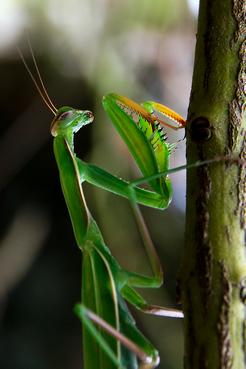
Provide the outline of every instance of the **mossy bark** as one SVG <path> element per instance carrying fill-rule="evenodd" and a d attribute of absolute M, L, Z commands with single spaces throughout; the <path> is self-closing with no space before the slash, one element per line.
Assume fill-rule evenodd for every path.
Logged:
<path fill-rule="evenodd" d="M 184 323 L 185 329 L 185 369 L 239 369 L 246 368 L 245 336 L 246 264 L 245 248 L 246 198 L 245 191 L 246 187 L 245 168 L 238 162 L 222 161 L 190 170 L 187 174 L 187 206 L 186 239 L 181 277 L 182 302 L 185 315 Z M 245 12 L 245 0 L 201 0 L 200 5 L 195 62 L 187 128 L 187 159 L 188 163 L 226 155 L 246 161 L 246 122 L 244 110 L 245 100 L 246 57 L 245 52 L 246 45 Z"/>

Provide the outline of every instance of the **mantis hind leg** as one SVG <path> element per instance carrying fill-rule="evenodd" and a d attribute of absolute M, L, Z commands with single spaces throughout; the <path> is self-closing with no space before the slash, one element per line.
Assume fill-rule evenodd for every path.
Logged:
<path fill-rule="evenodd" d="M 107 354 L 118 369 L 126 369 L 130 367 L 137 369 L 154 369 L 159 363 L 159 356 L 158 352 L 154 347 L 142 334 L 135 325 L 134 320 L 129 318 L 124 312 L 125 308 L 121 310 L 123 314 L 121 321 L 121 329 L 122 333 L 117 330 L 91 311 L 82 304 L 77 304 L 75 307 L 75 313 L 78 315 L 82 322 L 104 351 Z M 117 340 L 119 340 L 124 347 L 124 350 L 127 350 L 133 353 L 133 359 L 131 356 L 128 361 L 126 360 L 122 361 L 117 357 L 104 338 L 95 326 L 95 324 L 112 336 Z M 137 356 L 140 363 L 138 367 L 137 362 L 134 357 Z M 124 355 L 122 356 L 125 358 L 128 356 Z"/>
<path fill-rule="evenodd" d="M 117 368 L 122 369 L 126 369 L 122 365 L 120 360 L 115 353 L 101 333 L 95 326 L 92 322 L 96 320 L 92 318 L 94 317 L 98 317 L 96 319 L 98 324 L 100 325 L 100 322 L 103 322 L 114 330 L 108 323 L 95 314 L 91 312 L 92 311 L 88 309 L 81 303 L 76 305 L 74 309 L 74 310 L 76 314 L 77 315 L 88 332 L 96 340 L 98 344 L 105 353 L 110 358 L 112 362 Z"/>

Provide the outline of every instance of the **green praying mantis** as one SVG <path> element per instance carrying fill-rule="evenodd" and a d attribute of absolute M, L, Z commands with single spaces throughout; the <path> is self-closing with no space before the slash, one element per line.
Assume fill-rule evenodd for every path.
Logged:
<path fill-rule="evenodd" d="M 60 175 L 61 184 L 72 223 L 77 244 L 83 253 L 82 282 L 82 304 L 78 304 L 75 309 L 83 324 L 84 368 L 113 368 L 118 367 L 137 368 L 136 355 L 142 360 L 141 368 L 153 368 L 158 364 L 159 358 L 156 350 L 137 328 L 129 312 L 124 300 L 147 313 L 165 316 L 184 317 L 181 311 L 149 305 L 134 288 L 158 288 L 162 283 L 162 273 L 159 261 L 138 208 L 135 202 L 164 209 L 170 204 L 172 192 L 170 180 L 166 177 L 148 180 L 154 191 L 149 191 L 128 183 L 106 172 L 100 168 L 84 162 L 75 155 L 73 143 L 73 135 L 83 126 L 92 122 L 93 116 L 91 112 L 76 110 L 69 107 L 62 107 L 57 112 L 51 126 L 51 132 L 54 137 L 54 151 Z M 139 227 L 143 232 L 145 244 L 154 276 L 148 277 L 124 270 L 110 253 L 104 242 L 98 226 L 87 208 L 81 184 L 86 181 L 129 199 L 137 216 Z M 125 103 L 125 98 L 114 94 L 104 96 L 103 105 L 123 138 L 124 137 L 131 152 L 145 176 L 150 176 L 159 172 L 168 171 L 170 148 L 163 138 L 162 132 L 139 114 L 140 126 L 136 124 L 128 110 L 134 109 Z M 109 333 L 102 336 L 95 330 L 91 319 Z M 122 347 L 121 343 L 125 344 L 126 338 L 129 342 L 126 350 Z M 100 342 L 96 342 L 104 336 L 104 346 Z M 111 364 L 109 360 L 109 354 L 111 358 Z M 111 354 L 107 353 L 110 348 Z"/>
<path fill-rule="evenodd" d="M 183 166 L 169 170 L 169 161 L 174 145 L 168 143 L 161 126 L 168 126 L 174 129 L 184 128 L 186 122 L 181 116 L 163 105 L 153 102 L 146 102 L 140 105 L 125 97 L 111 93 L 103 98 L 103 105 L 113 124 L 126 144 L 143 175 L 143 178 L 130 182 L 119 178 L 94 165 L 85 162 L 77 157 L 74 148 L 74 136 L 82 127 L 93 122 L 93 113 L 87 110 L 79 110 L 65 106 L 57 109 L 51 100 L 44 85 L 31 47 L 30 48 L 38 77 L 37 81 L 20 53 L 21 57 L 42 98 L 54 116 L 51 126 L 51 133 L 54 138 L 54 152 L 59 172 L 61 185 L 71 220 L 76 242 L 83 254 L 82 277 L 82 303 L 76 304 L 75 311 L 83 325 L 83 351 L 84 369 L 137 369 L 151 369 L 159 364 L 159 356 L 157 350 L 139 330 L 125 302 L 127 302 L 146 313 L 163 316 L 183 318 L 183 311 L 148 304 L 134 288 L 158 288 L 162 283 L 162 270 L 160 262 L 137 204 L 163 209 L 168 207 L 172 198 L 172 187 L 168 174 L 187 168 Z M 82 186 L 85 181 L 130 200 L 140 230 L 154 277 L 142 275 L 124 270 L 110 252 L 104 241 L 101 233 L 86 204 Z M 162 119 L 164 115 L 176 123 L 170 124 Z M 150 190 L 139 187 L 144 182 L 148 183 Z"/>

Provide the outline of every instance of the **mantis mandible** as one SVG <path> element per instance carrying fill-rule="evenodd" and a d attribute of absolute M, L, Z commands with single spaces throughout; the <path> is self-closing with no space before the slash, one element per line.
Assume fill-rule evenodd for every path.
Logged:
<path fill-rule="evenodd" d="M 141 363 L 139 368 L 146 369 L 154 368 L 159 362 L 158 352 L 138 329 L 128 309 L 125 301 L 133 305 L 138 309 L 150 314 L 180 318 L 184 316 L 182 311 L 148 304 L 134 288 L 158 288 L 162 283 L 162 270 L 160 262 L 139 209 L 137 203 L 161 209 L 167 208 L 172 198 L 172 186 L 167 174 L 186 168 L 185 166 L 169 170 L 169 159 L 174 145 L 168 143 L 160 125 L 170 126 L 174 129 L 184 128 L 185 120 L 167 107 L 150 101 L 140 105 L 125 97 L 114 94 L 107 95 L 103 100 L 103 105 L 111 120 L 128 147 L 144 177 L 131 183 L 121 179 L 91 164 L 86 163 L 77 157 L 74 148 L 74 134 L 78 132 L 80 128 L 92 122 L 94 118 L 92 112 L 85 110 L 79 110 L 65 106 L 57 109 L 49 97 L 41 78 L 31 47 L 30 48 L 38 77 L 38 82 L 27 65 L 20 51 L 21 57 L 44 102 L 55 116 L 51 124 L 51 133 L 54 138 L 54 152 L 59 172 L 61 185 L 64 196 L 70 216 L 77 245 L 83 253 L 82 278 L 82 303 L 76 305 L 75 310 L 83 324 L 83 345 L 84 369 L 100 369 L 121 368 L 134 369 L 138 367 L 137 357 Z M 124 270 L 112 255 L 105 244 L 101 233 L 87 206 L 83 192 L 82 185 L 84 180 L 130 200 L 140 228 L 143 234 L 143 239 L 154 277 L 145 276 Z M 170 125 L 156 115 L 156 111 L 171 118 L 177 125 Z M 147 182 L 152 190 L 146 190 L 137 185 Z"/>

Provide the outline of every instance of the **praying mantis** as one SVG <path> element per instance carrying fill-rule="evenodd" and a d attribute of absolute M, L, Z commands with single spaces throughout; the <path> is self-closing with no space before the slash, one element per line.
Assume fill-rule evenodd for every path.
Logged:
<path fill-rule="evenodd" d="M 170 181 L 167 176 L 148 180 L 150 185 L 154 191 L 146 190 L 115 177 L 101 169 L 85 162 L 75 156 L 73 141 L 73 135 L 83 126 L 92 122 L 93 116 L 91 112 L 76 110 L 69 107 L 59 108 L 51 125 L 51 132 L 54 137 L 54 152 L 59 170 L 62 189 L 70 215 L 77 244 L 83 253 L 82 282 L 82 304 L 78 304 L 75 309 L 83 324 L 84 368 L 104 368 L 117 367 L 136 368 L 136 354 L 142 361 L 141 368 L 153 368 L 160 362 L 157 352 L 150 342 L 146 339 L 136 327 L 125 303 L 124 299 L 139 309 L 149 313 L 165 316 L 182 317 L 182 312 L 157 306 L 149 305 L 134 288 L 139 287 L 158 288 L 162 282 L 162 273 L 159 261 L 138 208 L 135 202 L 164 209 L 170 204 L 172 192 Z M 86 205 L 81 184 L 84 180 L 129 199 L 137 216 L 139 227 L 143 232 L 145 244 L 154 276 L 150 277 L 144 276 L 123 270 L 112 256 L 104 243 L 102 236 Z M 149 176 L 161 172 L 168 172 L 169 158 L 171 147 L 166 142 L 159 124 L 154 122 L 151 113 L 144 109 L 139 112 L 140 107 L 135 106 L 129 99 L 115 94 L 110 94 L 103 98 L 103 105 L 131 152 L 144 176 Z M 111 334 L 104 337 L 104 346 L 98 346 L 97 339 L 103 337 L 94 329 L 91 319 Z M 120 343 L 125 344 L 127 338 L 128 350 L 122 349 Z M 111 363 L 102 351 L 111 356 Z M 107 353 L 110 348 L 111 354 Z"/>
<path fill-rule="evenodd" d="M 139 330 L 125 302 L 127 302 L 146 313 L 163 316 L 183 318 L 183 311 L 148 304 L 134 288 L 158 288 L 162 283 L 162 270 L 160 262 L 137 204 L 163 209 L 168 207 L 172 198 L 172 186 L 167 174 L 186 168 L 185 166 L 169 170 L 169 160 L 174 146 L 168 143 L 161 126 L 168 126 L 174 129 L 184 128 L 186 122 L 181 116 L 163 105 L 153 102 L 146 102 L 140 105 L 125 97 L 112 93 L 103 97 L 103 105 L 113 124 L 126 144 L 144 177 L 131 182 L 119 178 L 94 165 L 85 162 L 77 157 L 74 148 L 74 136 L 82 127 L 93 122 L 93 113 L 87 110 L 79 110 L 66 106 L 57 109 L 51 100 L 44 85 L 31 48 L 30 48 L 38 77 L 37 81 L 20 53 L 21 57 L 42 98 L 54 116 L 51 126 L 51 133 L 54 138 L 54 153 L 58 168 L 63 193 L 69 213 L 77 245 L 83 254 L 82 277 L 82 302 L 75 306 L 75 311 L 83 324 L 83 351 L 84 369 L 137 369 L 151 369 L 159 364 L 159 357 L 157 350 Z M 82 186 L 85 181 L 128 199 L 132 206 L 139 228 L 143 235 L 143 241 L 154 277 L 142 275 L 124 270 L 110 252 L 104 241 L 101 233 L 87 206 Z M 162 116 L 166 116 L 176 123 L 175 125 L 164 122 Z M 144 182 L 149 184 L 150 190 L 138 186 Z M 161 119 L 157 113 L 161 113 Z"/>

